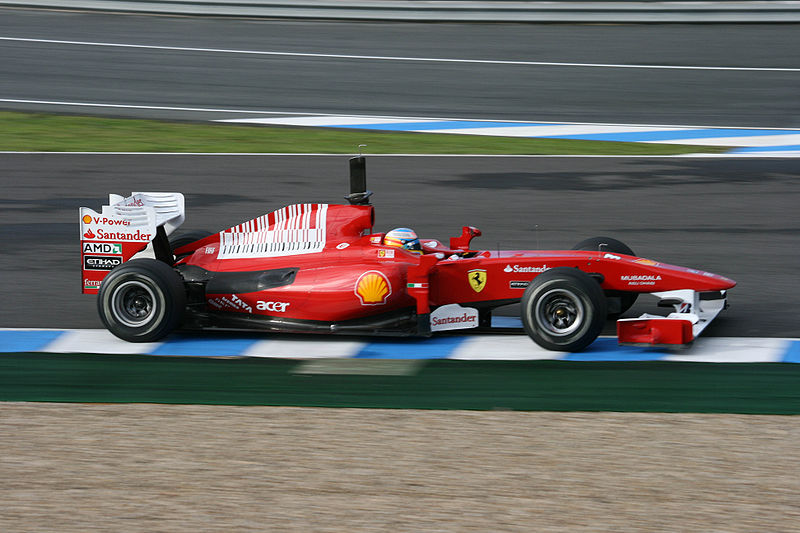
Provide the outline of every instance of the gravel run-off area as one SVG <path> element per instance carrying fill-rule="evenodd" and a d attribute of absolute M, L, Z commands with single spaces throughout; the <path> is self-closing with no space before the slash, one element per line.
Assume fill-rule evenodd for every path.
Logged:
<path fill-rule="evenodd" d="M 342 531 L 351 532 L 626 531 L 781 532 L 800 531 L 800 416 L 694 414 L 474 411 L 435 411 L 123 404 L 2 403 L 0 411 L 0 532 L 13 532 Z"/>

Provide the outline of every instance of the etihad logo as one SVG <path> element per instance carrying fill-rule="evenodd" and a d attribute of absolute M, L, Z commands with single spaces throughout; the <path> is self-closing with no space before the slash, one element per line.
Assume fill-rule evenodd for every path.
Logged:
<path fill-rule="evenodd" d="M 391 295 L 391 285 L 388 279 L 382 272 L 376 271 L 367 271 L 362 274 L 356 282 L 354 292 L 358 297 L 362 305 L 381 305 L 385 304 L 389 295 Z"/>
<path fill-rule="evenodd" d="M 484 289 L 487 279 L 487 275 L 486 270 L 482 269 L 474 269 L 467 272 L 467 276 L 469 283 L 470 287 L 476 292 L 480 292 Z"/>
<path fill-rule="evenodd" d="M 117 266 L 119 266 L 123 261 L 121 257 L 98 256 L 90 255 L 86 255 L 84 258 L 84 270 L 110 270 Z"/>
<path fill-rule="evenodd" d="M 512 266 L 508 265 L 504 268 L 504 272 L 509 273 L 541 273 L 546 271 L 550 269 L 546 264 L 539 267 L 529 266 L 521 266 L 516 264 Z"/>

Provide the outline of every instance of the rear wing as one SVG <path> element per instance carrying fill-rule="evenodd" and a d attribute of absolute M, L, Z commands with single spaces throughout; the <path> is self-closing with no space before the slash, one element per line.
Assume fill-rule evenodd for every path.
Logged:
<path fill-rule="evenodd" d="M 101 282 L 111 269 L 123 263 L 152 244 L 155 257 L 172 263 L 167 237 L 185 221 L 184 197 L 181 193 L 135 192 L 127 197 L 114 194 L 109 194 L 109 204 L 102 207 L 99 213 L 88 207 L 80 207 L 80 229 L 82 272 L 82 292 L 86 294 L 97 294 Z"/>

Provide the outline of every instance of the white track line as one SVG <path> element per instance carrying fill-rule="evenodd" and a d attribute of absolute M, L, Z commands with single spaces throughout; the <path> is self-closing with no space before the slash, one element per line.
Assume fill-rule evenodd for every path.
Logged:
<path fill-rule="evenodd" d="M 466 59 L 452 58 L 437 58 L 394 56 L 362 55 L 276 51 L 242 50 L 194 47 L 187 47 L 82 41 L 4 37 L 0 37 L 4 41 L 101 47 L 189 52 L 216 53 L 267 56 L 320 58 L 358 60 L 417 62 L 528 66 L 637 69 L 719 71 L 791 72 L 800 72 L 800 68 L 770 67 L 699 66 L 695 65 L 649 65 L 606 63 L 593 63 L 505 60 Z"/>
<path fill-rule="evenodd" d="M 648 141 L 637 141 L 643 143 L 688 145 L 715 146 L 748 147 L 770 147 L 791 146 L 800 145 L 800 134 L 785 134 L 782 135 L 742 136 L 732 137 L 724 137 L 724 134 L 717 137 L 708 137 L 693 139 L 658 140 Z"/>
<path fill-rule="evenodd" d="M 292 120 L 295 116 L 310 117 L 327 117 L 342 117 L 341 113 L 300 112 L 294 111 L 276 111 L 218 108 L 179 107 L 175 106 L 123 104 L 88 102 L 80 102 L 10 98 L 0 98 L 0 103 L 49 105 L 62 106 L 107 108 L 200 112 L 275 115 L 283 116 L 286 120 Z M 365 121 L 378 120 L 379 122 L 409 120 L 414 122 L 441 121 L 504 122 L 526 124 L 533 122 L 540 124 L 589 126 L 611 126 L 642 128 L 690 129 L 742 129 L 741 126 L 680 125 L 674 124 L 641 124 L 619 123 L 599 123 L 532 120 L 480 119 L 445 117 L 416 117 L 383 115 L 346 115 Z M 773 130 L 788 130 L 800 128 L 787 128 L 755 126 L 750 126 L 746 129 Z M 259 120 L 246 117 L 242 120 L 256 122 Z M 229 120 L 216 120 L 223 123 Z M 241 119 L 229 119 L 232 121 Z"/>
<path fill-rule="evenodd" d="M 325 113 L 310 113 L 278 111 L 249 110 L 237 109 L 184 107 L 152 105 L 116 104 L 88 102 L 76 102 L 45 100 L 38 100 L 7 98 L 0 98 L 0 102 L 7 103 L 68 106 L 125 109 L 136 109 L 166 111 L 184 111 L 218 113 L 232 113 L 278 115 L 325 115 Z M 331 113 L 330 116 L 340 116 L 340 114 Z"/>
<path fill-rule="evenodd" d="M 97 353 L 120 354 L 146 354 L 158 348 L 162 343 L 129 343 L 114 336 L 106 330 L 68 330 L 64 334 L 41 350 L 42 352 L 55 353 Z"/>
<path fill-rule="evenodd" d="M 751 153 L 724 154 L 709 154 L 697 153 L 666 155 L 614 155 L 592 154 L 558 154 L 554 155 L 540 154 L 416 154 L 394 153 L 362 154 L 370 158 L 380 157 L 387 158 L 499 158 L 563 158 L 568 159 L 583 158 L 606 159 L 639 159 L 702 158 L 726 158 L 737 159 L 758 157 L 781 158 L 794 158 L 798 154 L 794 152 L 755 152 Z M 231 156 L 305 157 L 332 157 L 336 158 L 351 157 L 356 154 L 336 153 L 237 153 L 215 152 L 73 152 L 33 151 L 0 151 L 0 155 L 44 155 L 115 156 L 119 155 L 166 156 Z"/>
<path fill-rule="evenodd" d="M 740 362 L 761 363 L 780 362 L 790 346 L 791 341 L 783 339 L 759 338 L 712 337 L 703 339 L 692 347 L 685 351 L 665 356 L 663 360 L 672 361 L 695 362 L 722 362 L 731 363 Z"/>

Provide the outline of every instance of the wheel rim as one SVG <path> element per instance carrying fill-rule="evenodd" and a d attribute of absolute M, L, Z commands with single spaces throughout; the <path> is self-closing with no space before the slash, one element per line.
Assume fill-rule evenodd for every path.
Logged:
<path fill-rule="evenodd" d="M 150 322 L 156 314 L 156 296 L 150 287 L 141 281 L 128 281 L 119 285 L 114 292 L 112 300 L 112 309 L 115 316 L 118 321 L 128 327 L 140 327 Z"/>
<path fill-rule="evenodd" d="M 584 321 L 585 309 L 581 299 L 573 292 L 563 289 L 552 289 L 537 299 L 534 315 L 538 326 L 554 336 L 566 336 L 572 334 L 581 327 Z"/>

